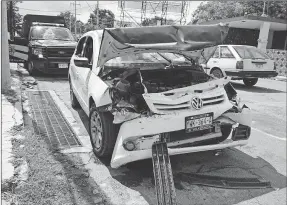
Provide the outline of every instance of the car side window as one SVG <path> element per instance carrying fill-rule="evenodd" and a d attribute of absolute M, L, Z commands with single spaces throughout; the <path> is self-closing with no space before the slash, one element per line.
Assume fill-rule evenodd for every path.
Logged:
<path fill-rule="evenodd" d="M 78 57 L 82 57 L 84 45 L 85 43 L 86 37 L 82 37 L 84 38 L 80 39 L 79 43 L 78 43 L 75 55 L 80 56 Z"/>
<path fill-rule="evenodd" d="M 219 58 L 219 47 L 217 47 L 213 55 L 213 58 Z"/>
<path fill-rule="evenodd" d="M 228 47 L 224 46 L 222 46 L 220 50 L 220 58 L 234 58 L 233 54 L 231 52 Z"/>
<path fill-rule="evenodd" d="M 88 37 L 86 41 L 84 50 L 83 57 L 86 57 L 88 59 L 89 63 L 90 64 L 94 63 L 92 62 L 93 60 L 93 41 L 92 37 Z"/>

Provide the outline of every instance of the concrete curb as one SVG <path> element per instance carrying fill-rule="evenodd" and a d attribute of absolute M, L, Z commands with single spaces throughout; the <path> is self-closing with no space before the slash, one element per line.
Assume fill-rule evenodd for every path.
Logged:
<path fill-rule="evenodd" d="M 285 81 L 286 82 L 287 81 L 287 77 L 283 76 L 277 76 L 273 79 L 276 80 L 281 81 Z"/>
<path fill-rule="evenodd" d="M 125 186 L 115 179 L 112 176 L 108 167 L 99 162 L 95 163 L 94 160 L 91 160 L 91 156 L 94 153 L 87 153 L 87 151 L 91 152 L 92 150 L 89 135 L 78 135 L 80 132 L 81 125 L 77 122 L 72 113 L 61 99 L 57 95 L 54 91 L 49 91 L 53 99 L 58 107 L 61 111 L 64 117 L 70 125 L 75 133 L 78 137 L 84 147 L 82 148 L 73 148 L 60 151 L 67 154 L 76 153 L 81 158 L 85 165 L 85 168 L 89 170 L 90 176 L 100 188 L 103 192 L 108 198 L 112 205 L 147 205 L 149 204 L 141 194 L 137 191 L 132 189 Z"/>

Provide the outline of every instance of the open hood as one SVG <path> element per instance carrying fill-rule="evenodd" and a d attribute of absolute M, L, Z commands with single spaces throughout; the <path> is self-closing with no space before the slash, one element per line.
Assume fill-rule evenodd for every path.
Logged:
<path fill-rule="evenodd" d="M 126 28 L 128 27 L 120 28 L 108 28 L 104 29 L 103 33 L 101 46 L 98 59 L 98 66 L 104 65 L 107 61 L 116 57 L 127 55 L 131 53 L 152 52 L 169 52 L 186 54 L 186 53 L 221 44 L 225 38 L 228 32 L 228 28 L 226 25 L 219 24 L 215 25 L 202 25 L 180 26 L 158 26 L 146 27 Z"/>

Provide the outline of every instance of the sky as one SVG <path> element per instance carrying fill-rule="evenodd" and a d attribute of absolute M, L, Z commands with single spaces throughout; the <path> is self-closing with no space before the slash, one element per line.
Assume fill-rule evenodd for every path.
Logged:
<path fill-rule="evenodd" d="M 18 4 L 19 9 L 19 13 L 22 15 L 28 14 L 57 15 L 61 12 L 70 11 L 74 14 L 75 10 L 72 4 L 76 2 L 74 1 L 21 1 L 23 2 Z M 86 23 L 89 18 L 90 14 L 96 7 L 97 1 L 76 1 L 77 7 L 77 19 L 81 20 L 82 22 Z M 141 12 L 140 10 L 141 6 L 141 2 L 130 2 L 126 1 L 126 8 L 125 21 L 130 21 L 140 23 Z M 118 20 L 121 12 L 118 9 L 118 1 L 99 1 L 99 9 L 108 9 L 112 11 L 115 15 Z M 150 9 L 147 13 L 147 17 L 152 17 L 156 15 L 161 16 L 161 7 L 156 5 L 156 1 L 153 2 L 146 7 Z M 191 18 L 192 13 L 202 1 L 191 1 L 189 7 L 187 17 L 187 22 L 189 22 Z M 168 19 L 178 20 L 180 17 L 180 13 L 174 13 L 168 10 L 167 15 Z M 168 8 L 173 8 L 173 5 Z M 178 0 L 178 5 L 180 2 Z M 131 4 L 134 3 L 134 5 Z"/>

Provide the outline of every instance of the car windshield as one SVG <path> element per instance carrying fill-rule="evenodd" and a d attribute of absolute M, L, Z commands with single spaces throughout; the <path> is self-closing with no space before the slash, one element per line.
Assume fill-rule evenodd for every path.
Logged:
<path fill-rule="evenodd" d="M 269 57 L 263 52 L 257 48 L 253 47 L 241 46 L 233 46 L 233 47 L 241 58 L 246 59 L 268 59 Z"/>
<path fill-rule="evenodd" d="M 130 54 L 126 56 L 118 57 L 115 58 L 108 61 L 105 65 L 106 66 L 116 65 L 118 66 L 130 64 L 132 68 L 133 63 L 134 64 L 148 64 L 153 63 L 151 64 L 157 65 L 162 68 L 164 68 L 163 64 L 164 65 L 171 65 L 169 64 L 177 65 L 191 65 L 192 63 L 191 59 L 188 58 L 182 55 L 173 53 L 137 53 L 135 54 Z"/>
<path fill-rule="evenodd" d="M 35 26 L 37 27 L 33 27 L 31 31 L 31 39 L 34 40 L 58 40 L 69 41 L 73 41 L 75 40 L 73 36 L 70 31 L 66 28 L 60 27 L 53 27 Z"/>

